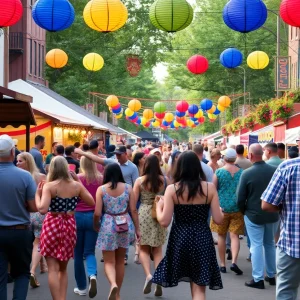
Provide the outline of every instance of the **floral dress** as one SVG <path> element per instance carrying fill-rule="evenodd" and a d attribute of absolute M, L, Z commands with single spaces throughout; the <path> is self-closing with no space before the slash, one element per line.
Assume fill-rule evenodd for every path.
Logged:
<path fill-rule="evenodd" d="M 30 213 L 30 218 L 31 226 L 33 230 L 35 238 L 40 238 L 43 222 L 44 222 L 46 215 L 43 215 L 38 212 L 34 212 L 36 213 Z"/>
<path fill-rule="evenodd" d="M 126 211 L 128 207 L 129 203 L 129 197 L 128 184 L 125 184 L 125 190 L 120 196 L 116 197 L 110 196 L 107 192 L 104 186 L 101 187 L 103 196 L 103 214 L 102 218 L 100 222 L 100 229 L 96 246 L 101 250 L 108 251 L 113 251 L 119 248 L 127 248 L 134 243 L 135 239 L 135 230 L 133 222 L 129 214 L 127 213 L 123 215 L 127 218 L 128 228 L 128 232 L 117 233 L 116 228 L 115 216 L 109 215 L 112 214 L 120 214 Z M 104 213 L 106 212 L 110 213 L 110 214 Z"/>

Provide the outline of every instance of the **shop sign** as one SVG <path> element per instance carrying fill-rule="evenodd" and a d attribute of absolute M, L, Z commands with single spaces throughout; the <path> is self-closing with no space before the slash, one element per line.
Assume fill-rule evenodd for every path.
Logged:
<path fill-rule="evenodd" d="M 272 130 L 268 131 L 258 133 L 258 142 L 261 143 L 269 143 L 274 141 L 274 131 Z"/>
<path fill-rule="evenodd" d="M 284 57 L 277 57 L 276 60 L 276 90 L 279 91 L 285 91 L 290 90 L 291 86 L 290 73 L 290 57 L 288 56 Z"/>

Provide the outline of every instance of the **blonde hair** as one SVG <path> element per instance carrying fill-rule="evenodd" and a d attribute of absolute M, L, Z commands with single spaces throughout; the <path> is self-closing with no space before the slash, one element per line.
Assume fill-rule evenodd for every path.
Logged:
<path fill-rule="evenodd" d="M 32 176 L 36 182 L 37 182 L 39 178 L 40 172 L 35 162 L 33 157 L 30 153 L 26 152 L 20 152 L 22 153 L 18 154 L 17 158 L 19 158 L 23 159 L 26 163 L 26 169 Z"/>
<path fill-rule="evenodd" d="M 86 157 L 82 156 L 80 160 L 80 166 L 81 170 L 85 177 L 87 184 L 90 184 L 96 181 L 99 183 L 101 183 L 102 177 L 101 173 L 98 170 L 95 162 Z"/>
<path fill-rule="evenodd" d="M 49 168 L 49 172 L 47 178 L 47 182 L 51 182 L 57 180 L 64 180 L 71 181 L 73 180 L 70 174 L 67 161 L 64 157 L 60 156 L 57 156 L 52 158 Z"/>

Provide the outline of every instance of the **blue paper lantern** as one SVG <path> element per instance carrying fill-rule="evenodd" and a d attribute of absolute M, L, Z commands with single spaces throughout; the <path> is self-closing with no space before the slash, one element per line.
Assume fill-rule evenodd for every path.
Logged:
<path fill-rule="evenodd" d="M 221 112 L 217 107 L 213 114 L 215 115 L 219 115 Z"/>
<path fill-rule="evenodd" d="M 197 126 L 200 124 L 198 123 L 200 122 L 196 121 L 193 123 Z"/>
<path fill-rule="evenodd" d="M 200 103 L 200 105 L 202 109 L 202 110 L 206 111 L 212 108 L 213 104 L 212 100 L 208 99 L 203 99 Z"/>
<path fill-rule="evenodd" d="M 235 68 L 241 65 L 243 60 L 243 56 L 241 52 L 238 49 L 234 48 L 230 48 L 223 51 L 220 56 L 220 61 L 223 66 L 227 68 Z"/>
<path fill-rule="evenodd" d="M 187 113 L 183 112 L 176 111 L 175 114 L 177 117 L 181 117 L 185 116 L 185 114 Z"/>
<path fill-rule="evenodd" d="M 170 128 L 175 129 L 174 122 L 174 121 L 170 124 Z"/>
<path fill-rule="evenodd" d="M 137 116 L 138 118 L 138 114 L 136 112 L 131 116 L 129 118 L 130 120 L 134 120 Z"/>
<path fill-rule="evenodd" d="M 267 18 L 267 8 L 262 0 L 230 0 L 225 6 L 223 10 L 223 19 L 226 25 L 233 30 L 244 33 L 250 32 L 259 29 L 265 22 Z"/>
<path fill-rule="evenodd" d="M 189 114 L 194 115 L 199 111 L 199 109 L 197 105 L 193 104 L 189 105 L 189 106 L 188 110 Z"/>
<path fill-rule="evenodd" d="M 140 125 L 141 123 L 141 119 L 140 116 L 136 122 L 136 124 Z"/>
<path fill-rule="evenodd" d="M 192 118 L 194 117 L 190 118 L 193 122 L 195 122 L 199 119 L 195 118 Z"/>
<path fill-rule="evenodd" d="M 163 120 L 162 125 L 166 127 L 170 125 L 172 123 L 165 121 L 167 120 Z"/>
<path fill-rule="evenodd" d="M 115 114 L 117 114 L 121 112 L 122 111 L 122 107 L 121 106 L 116 109 L 112 109 L 112 112 Z"/>
<path fill-rule="evenodd" d="M 51 32 L 61 31 L 66 29 L 71 26 L 74 21 L 75 17 L 75 11 L 71 3 L 67 0 L 39 0 L 35 2 L 35 3 L 32 9 L 32 16 L 36 24 L 42 28 Z"/>

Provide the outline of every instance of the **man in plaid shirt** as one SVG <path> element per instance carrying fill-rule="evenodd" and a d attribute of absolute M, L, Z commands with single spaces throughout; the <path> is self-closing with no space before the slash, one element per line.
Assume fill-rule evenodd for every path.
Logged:
<path fill-rule="evenodd" d="M 300 157 L 281 163 L 274 174 L 270 183 L 262 196 L 262 209 L 271 212 L 281 211 L 281 228 L 280 237 L 277 246 L 277 281 L 276 300 L 297 300 L 297 294 L 300 283 L 300 198 Z"/>

